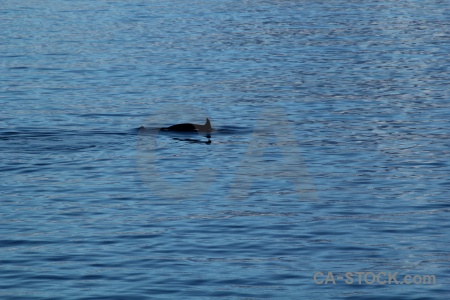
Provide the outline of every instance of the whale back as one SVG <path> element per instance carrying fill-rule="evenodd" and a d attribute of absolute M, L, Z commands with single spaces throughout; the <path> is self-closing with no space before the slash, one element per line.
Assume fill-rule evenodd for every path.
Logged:
<path fill-rule="evenodd" d="M 182 123 L 184 124 L 179 124 L 173 125 L 167 128 L 166 129 L 166 130 L 173 131 L 196 131 L 196 128 L 194 124 L 186 123 Z"/>
<path fill-rule="evenodd" d="M 188 132 L 199 132 L 210 133 L 212 130 L 210 121 L 207 117 L 204 125 L 202 124 L 197 124 L 185 123 L 173 125 L 169 127 L 165 128 L 162 128 L 162 130 L 167 131 Z"/>

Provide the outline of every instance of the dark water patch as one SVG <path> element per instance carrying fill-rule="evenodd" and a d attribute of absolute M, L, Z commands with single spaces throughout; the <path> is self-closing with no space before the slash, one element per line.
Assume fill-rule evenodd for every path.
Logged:
<path fill-rule="evenodd" d="M 0 131 L 0 139 L 4 140 L 25 139 L 53 138 L 58 139 L 78 137 L 90 137 L 95 136 L 110 135 L 125 136 L 134 134 L 138 130 L 133 130 L 121 132 L 102 129 L 93 129 L 88 131 L 78 130 L 73 130 L 54 128 L 56 129 L 26 129 L 15 131 Z"/>
<path fill-rule="evenodd" d="M 16 66 L 14 67 L 9 67 L 10 70 L 24 70 L 29 69 L 29 67 L 23 66 Z"/>
<path fill-rule="evenodd" d="M 223 126 L 214 129 L 214 132 L 220 135 L 243 135 L 250 134 L 255 131 L 254 130 L 254 129 L 246 127 L 232 126 Z"/>
<path fill-rule="evenodd" d="M 0 240 L 0 247 L 15 247 L 20 246 L 27 247 L 43 245 L 51 244 L 54 242 L 48 241 L 28 240 Z"/>

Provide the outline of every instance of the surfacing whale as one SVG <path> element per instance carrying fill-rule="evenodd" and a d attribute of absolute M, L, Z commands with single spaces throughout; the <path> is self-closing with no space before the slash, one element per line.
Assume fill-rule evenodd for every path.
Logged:
<path fill-rule="evenodd" d="M 212 129 L 210 120 L 207 117 L 205 124 L 199 124 L 187 123 L 177 124 L 167 127 L 156 129 L 157 131 L 159 130 L 167 132 L 180 133 L 203 133 L 208 138 L 208 142 L 203 142 L 191 139 L 186 138 L 182 138 L 176 137 L 175 140 L 180 140 L 190 142 L 199 142 L 209 144 L 211 143 L 211 135 Z M 141 126 L 138 130 L 140 134 L 144 134 L 150 130 L 142 126 Z"/>
<path fill-rule="evenodd" d="M 203 125 L 199 124 L 185 123 L 173 125 L 169 127 L 165 128 L 161 128 L 161 130 L 165 131 L 184 132 L 198 132 L 207 133 L 207 134 L 211 133 L 212 129 L 210 121 L 207 117 L 206 119 L 206 123 Z"/>

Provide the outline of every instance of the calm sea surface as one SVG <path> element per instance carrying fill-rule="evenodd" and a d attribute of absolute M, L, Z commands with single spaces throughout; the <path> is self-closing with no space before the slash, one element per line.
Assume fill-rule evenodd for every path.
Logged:
<path fill-rule="evenodd" d="M 166 1 L 4 0 L 0 2 L 0 299 L 326 299 L 445 299 L 450 293 L 450 87 L 450 2 L 434 0 L 356 1 L 330 0 Z M 159 128 L 186 122 L 203 124 L 208 117 L 213 125 L 210 143 L 204 135 L 157 132 Z"/>

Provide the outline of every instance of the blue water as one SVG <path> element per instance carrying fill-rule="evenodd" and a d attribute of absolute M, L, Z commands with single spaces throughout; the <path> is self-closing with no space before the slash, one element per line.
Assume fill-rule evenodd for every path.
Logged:
<path fill-rule="evenodd" d="M 0 4 L 0 172 L 0 299 L 305 299 L 445 299 L 450 292 L 449 120 L 450 116 L 450 2 L 437 0 L 355 1 L 267 1 L 133 1 L 21 1 L 3 0 Z M 436 284 L 357 283 L 348 284 L 343 280 L 324 282 L 329 271 L 336 275 L 352 272 L 398 272 L 398 282 L 406 275 L 435 275 Z M 210 144 L 204 135 L 164 134 L 156 129 L 184 122 L 203 124 L 208 116 L 214 129 Z"/>

